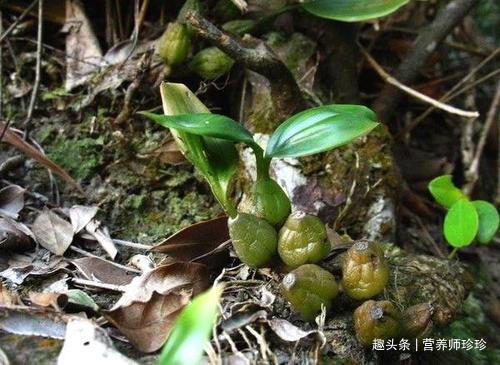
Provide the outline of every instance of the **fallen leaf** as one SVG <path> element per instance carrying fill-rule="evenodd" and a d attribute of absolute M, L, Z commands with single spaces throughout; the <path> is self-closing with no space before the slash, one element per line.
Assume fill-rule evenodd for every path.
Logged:
<path fill-rule="evenodd" d="M 91 207 L 87 206 L 75 205 L 69 209 L 69 215 L 73 230 L 75 234 L 79 232 L 86 227 L 89 222 L 94 218 L 98 211 L 98 207 L 93 206 Z"/>
<path fill-rule="evenodd" d="M 90 309 L 96 312 L 99 310 L 99 306 L 95 302 L 88 294 L 83 291 L 79 289 L 71 289 L 66 292 L 68 299 L 68 305 L 72 305 L 77 307 L 81 307 Z"/>
<path fill-rule="evenodd" d="M 99 243 L 109 256 L 114 260 L 118 252 L 118 251 L 114 243 L 106 229 L 99 228 L 101 222 L 94 220 L 92 220 L 85 226 L 86 232 L 93 236 L 95 240 Z"/>
<path fill-rule="evenodd" d="M 74 88 L 87 82 L 99 69 L 102 64 L 102 53 L 99 42 L 85 13 L 84 5 L 79 1 L 71 0 L 66 0 L 66 17 L 62 32 L 67 33 L 66 38 L 66 70 L 65 87 L 66 91 L 70 91 Z"/>
<path fill-rule="evenodd" d="M 179 261 L 193 261 L 201 257 L 200 261 L 211 266 L 215 266 L 213 262 L 218 262 L 212 257 L 208 257 L 208 253 L 217 251 L 216 249 L 229 240 L 229 234 L 227 224 L 227 216 L 222 216 L 217 218 L 197 223 L 187 227 L 179 231 L 152 247 L 151 251 L 164 253 Z"/>
<path fill-rule="evenodd" d="M 0 190 L 0 213 L 13 219 L 18 219 L 18 214 L 24 206 L 24 195 L 25 189 L 17 185 L 10 185 Z"/>
<path fill-rule="evenodd" d="M 176 318 L 192 296 L 197 294 L 208 286 L 208 273 L 205 265 L 190 263 L 173 263 L 175 264 L 161 266 L 153 270 L 147 272 L 136 278 L 129 284 L 125 293 L 110 311 L 104 312 L 104 316 L 125 335 L 138 350 L 145 352 L 152 352 L 158 350 L 165 342 Z"/>
<path fill-rule="evenodd" d="M 18 335 L 31 336 L 39 336 L 60 339 L 64 338 L 66 323 L 71 317 L 48 308 L 38 307 L 14 306 L 4 307 L 0 305 L 0 330 Z"/>
<path fill-rule="evenodd" d="M 129 261 L 130 265 L 131 265 L 138 269 L 142 272 L 145 272 L 154 269 L 154 262 L 147 256 L 139 254 L 135 254 Z"/>
<path fill-rule="evenodd" d="M 85 258 L 75 259 L 70 261 L 87 280 L 98 281 L 98 282 L 116 285 L 128 285 L 136 275 L 112 264 L 102 259 L 94 257 L 83 257 Z"/>
<path fill-rule="evenodd" d="M 155 149 L 152 153 L 158 157 L 162 163 L 174 165 L 178 165 L 186 162 L 186 158 L 179 149 L 178 145 L 172 137 L 162 143 L 159 147 Z"/>
<path fill-rule="evenodd" d="M 273 319 L 268 321 L 271 328 L 282 340 L 289 342 L 296 342 L 312 333 L 314 333 L 317 331 L 305 331 L 296 326 L 292 324 L 288 321 L 283 319 Z"/>
<path fill-rule="evenodd" d="M 41 276 L 51 275 L 67 266 L 67 264 L 61 256 L 50 255 L 49 251 L 43 250 L 38 250 L 38 252 L 29 254 L 11 254 L 8 261 L 9 267 L 1 272 L 0 275 L 5 278 L 18 285 L 22 284 L 25 279 L 29 276 Z"/>
<path fill-rule="evenodd" d="M 139 365 L 136 362 L 124 356 L 113 347 L 112 342 L 106 332 L 91 321 L 87 319 L 79 318 L 73 318 L 67 324 L 64 344 L 58 358 L 57 365 L 91 364 L 97 365 L 101 364 L 124 365 Z"/>
<path fill-rule="evenodd" d="M 73 229 L 70 223 L 60 217 L 52 211 L 48 210 L 45 210 L 36 218 L 34 224 L 33 222 L 32 230 L 38 242 L 42 246 L 51 252 L 57 255 L 63 255 L 73 240 Z"/>
<path fill-rule="evenodd" d="M 28 295 L 29 299 L 33 304 L 44 307 L 51 307 L 57 310 L 61 310 L 66 306 L 68 302 L 68 298 L 66 294 L 49 292 L 30 292 Z"/>
<path fill-rule="evenodd" d="M 35 238 L 32 232 L 28 227 L 21 223 L 17 222 L 10 218 L 6 217 L 0 217 L 0 250 L 17 251 L 27 251 L 32 249 L 35 247 L 34 238 Z"/>
<path fill-rule="evenodd" d="M 43 165 L 50 170 L 61 177 L 64 181 L 70 185 L 83 195 L 85 195 L 84 191 L 76 181 L 63 169 L 58 165 L 45 156 L 46 155 L 42 153 L 34 147 L 25 141 L 15 133 L 13 129 L 9 127 L 10 128 L 5 129 L 5 124 L 0 122 L 0 130 L 6 129 L 2 140 L 12 145 L 26 155 L 26 156 L 31 158 Z"/>

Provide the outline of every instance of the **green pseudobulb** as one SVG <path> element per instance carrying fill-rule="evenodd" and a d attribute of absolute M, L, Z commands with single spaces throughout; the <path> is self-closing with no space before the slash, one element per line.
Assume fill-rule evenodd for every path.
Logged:
<path fill-rule="evenodd" d="M 360 240 L 353 244 L 353 246 L 347 251 L 342 264 L 342 274 L 343 272 L 342 285 L 345 293 L 352 298 L 360 300 L 371 298 L 381 293 L 384 289 L 389 279 L 389 268 L 384 256 L 383 248 L 378 243 L 365 240 Z"/>
<path fill-rule="evenodd" d="M 283 278 L 282 285 L 282 291 L 283 295 L 289 302 L 295 311 L 299 312 L 305 319 L 312 320 L 321 312 L 321 306 L 324 305 L 327 311 L 330 309 L 332 300 L 337 296 L 339 289 L 334 277 L 331 273 L 316 265 L 310 264 L 306 264 L 292 271 Z"/>
<path fill-rule="evenodd" d="M 317 263 L 328 255 L 331 250 L 331 246 L 327 238 L 327 234 L 325 226 L 321 220 L 317 217 L 312 215 L 308 215 L 302 212 L 295 212 L 289 216 L 279 233 L 278 244 L 278 252 L 284 263 L 290 267 L 294 268 L 307 263 Z"/>
<path fill-rule="evenodd" d="M 241 261 L 251 267 L 256 268 L 262 267 L 268 263 L 275 254 L 277 250 L 277 232 L 268 222 L 263 219 L 250 214 L 240 212 L 235 218 L 229 218 L 228 223 L 230 237 L 237 255 Z"/>
<path fill-rule="evenodd" d="M 371 346 L 374 339 L 381 339 L 383 340 L 396 337 L 400 334 L 400 313 L 390 301 L 380 301 L 368 300 L 356 309 L 353 316 L 356 335 L 359 341 L 366 346 Z"/>
<path fill-rule="evenodd" d="M 272 226 L 281 226 L 289 215 L 291 211 L 291 204 L 289 199 L 277 182 L 269 178 L 263 178 L 257 180 L 252 188 L 253 206 L 253 212 L 256 216 L 266 219 Z"/>

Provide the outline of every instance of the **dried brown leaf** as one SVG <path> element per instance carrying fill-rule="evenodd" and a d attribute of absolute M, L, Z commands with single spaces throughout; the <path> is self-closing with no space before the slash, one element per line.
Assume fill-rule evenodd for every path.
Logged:
<path fill-rule="evenodd" d="M 227 216 L 222 216 L 217 218 L 197 223 L 187 227 L 177 232 L 154 246 L 151 251 L 164 253 L 180 261 L 192 261 L 203 256 L 202 262 L 212 266 L 219 261 L 211 257 L 207 259 L 209 253 L 216 252 L 218 247 L 225 242 L 229 240 L 229 234 L 227 226 Z"/>
<path fill-rule="evenodd" d="M 73 260 L 70 261 L 87 280 L 97 281 L 103 283 L 117 285 L 128 285 L 136 275 L 116 266 L 102 259 L 94 257 L 85 257 Z"/>
<path fill-rule="evenodd" d="M 37 276 L 44 276 L 53 274 L 67 266 L 67 264 L 61 256 L 50 255 L 48 251 L 43 250 L 47 255 L 40 255 L 39 253 L 23 254 L 14 254 L 10 255 L 8 262 L 9 267 L 1 272 L 0 275 L 16 284 L 20 285 L 27 277 L 32 275 Z"/>
<path fill-rule="evenodd" d="M 58 175 L 66 182 L 74 188 L 83 195 L 86 195 L 79 184 L 63 169 L 58 165 L 52 161 L 34 147 L 25 141 L 20 137 L 9 127 L 5 131 L 3 139 L 6 142 L 14 146 L 15 147 L 27 156 L 35 160 L 53 172 Z M 3 130 L 5 127 L 5 123 L 0 123 L 0 130 Z"/>
<path fill-rule="evenodd" d="M 253 323 L 258 320 L 265 319 L 267 318 L 267 312 L 264 310 L 260 310 L 256 311 L 249 311 L 239 312 L 224 320 L 221 324 L 222 329 L 227 332 L 230 333 L 235 330 L 246 326 Z"/>
<path fill-rule="evenodd" d="M 18 219 L 18 214 L 24 206 L 24 195 L 25 189 L 17 185 L 10 185 L 0 190 L 0 213 L 14 219 Z"/>
<path fill-rule="evenodd" d="M 57 215 L 53 211 L 45 210 L 37 217 L 32 227 L 33 232 L 38 242 L 42 246 L 51 252 L 57 255 L 63 255 L 73 240 L 74 233 L 71 224 Z"/>
<path fill-rule="evenodd" d="M 175 264 L 161 266 L 145 273 L 133 280 L 123 295 L 111 310 L 104 313 L 105 317 L 123 333 L 136 348 L 144 352 L 152 352 L 158 350 L 165 342 L 175 320 L 182 309 L 188 302 L 192 296 L 197 294 L 207 287 L 208 273 L 205 265 L 190 263 L 173 263 Z"/>
<path fill-rule="evenodd" d="M 69 215 L 72 226 L 75 234 L 79 232 L 94 218 L 98 211 L 98 207 L 93 206 L 89 207 L 90 206 L 73 205 L 69 210 Z"/>
<path fill-rule="evenodd" d="M 33 249 L 35 245 L 34 242 L 34 235 L 28 227 L 21 223 L 17 222 L 10 218 L 6 217 L 0 217 L 0 251 L 6 250 L 11 251 L 25 251 Z"/>
<path fill-rule="evenodd" d="M 118 252 L 118 251 L 113 241 L 109 235 L 107 229 L 103 228 L 99 228 L 100 222 L 95 220 L 91 220 L 85 227 L 87 233 L 93 236 L 95 240 L 99 243 L 109 256 L 114 260 Z"/>

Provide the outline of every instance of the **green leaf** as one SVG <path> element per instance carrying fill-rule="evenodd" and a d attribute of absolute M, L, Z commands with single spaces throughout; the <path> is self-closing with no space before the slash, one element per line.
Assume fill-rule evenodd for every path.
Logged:
<path fill-rule="evenodd" d="M 223 288 L 219 285 L 206 292 L 199 295 L 189 304 L 183 310 L 177 320 L 162 351 L 158 365 L 194 365 L 199 364 L 203 353 L 203 348 L 205 344 L 209 339 L 218 311 L 218 305 Z"/>
<path fill-rule="evenodd" d="M 305 10 L 319 17 L 338 20 L 348 22 L 362 21 L 381 17 L 390 14 L 409 2 L 409 0 L 311 0 L 300 5 L 305 9 Z"/>
<path fill-rule="evenodd" d="M 452 246 L 457 248 L 469 245 L 474 239 L 478 231 L 479 221 L 478 214 L 474 205 L 466 199 L 460 199 L 454 204 L 450 208 L 445 217 L 444 224 L 444 234 L 446 239 Z"/>
<path fill-rule="evenodd" d="M 490 203 L 486 201 L 477 200 L 472 202 L 475 207 L 478 214 L 479 220 L 479 226 L 477 234 L 477 238 L 480 243 L 485 244 L 491 241 L 495 235 L 498 230 L 500 222 L 500 218 L 497 210 L 495 206 Z"/>
<path fill-rule="evenodd" d="M 234 215 L 237 211 L 228 196 L 229 185 L 232 177 L 237 170 L 239 156 L 233 142 L 194 134 L 172 128 L 171 132 L 175 139 L 181 151 L 186 157 L 198 170 L 202 174 L 209 184 L 215 196 L 230 216 Z M 162 83 L 160 87 L 164 112 L 167 116 L 190 114 L 209 113 L 208 109 L 184 84 L 170 83 Z"/>
<path fill-rule="evenodd" d="M 270 137 L 266 152 L 266 158 L 275 157 L 297 157 L 309 155 L 328 150 L 348 143 L 354 139 L 366 134 L 378 125 L 375 113 L 366 107 L 358 105 L 326 105 L 304 111 L 293 116 L 281 124 Z"/>
<path fill-rule="evenodd" d="M 459 189 L 453 184 L 451 175 L 444 175 L 438 177 L 434 179 L 429 183 L 428 188 L 430 192 L 436 201 L 441 205 L 448 209 L 456 202 L 461 199 L 467 199 L 466 195 Z"/>
<path fill-rule="evenodd" d="M 191 134 L 204 136 L 245 143 L 251 145 L 255 143 L 250 132 L 240 124 L 230 118 L 222 115 L 207 113 L 168 115 L 162 115 L 145 112 L 140 112 L 139 114 L 146 116 L 162 126 Z"/>
<path fill-rule="evenodd" d="M 66 292 L 66 294 L 68 298 L 68 303 L 70 303 L 78 306 L 85 307 L 89 308 L 96 312 L 99 310 L 99 307 L 95 302 L 88 294 L 81 290 L 77 289 L 71 289 Z"/>

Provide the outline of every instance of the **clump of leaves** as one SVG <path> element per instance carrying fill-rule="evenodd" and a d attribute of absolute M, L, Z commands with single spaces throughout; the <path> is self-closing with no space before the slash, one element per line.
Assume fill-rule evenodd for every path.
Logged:
<path fill-rule="evenodd" d="M 450 255 L 450 258 L 459 248 L 470 245 L 475 240 L 482 244 L 487 244 L 492 240 L 499 228 L 500 218 L 496 207 L 487 201 L 480 200 L 470 201 L 468 197 L 458 188 L 454 184 L 450 175 L 444 175 L 436 178 L 430 182 L 428 187 L 431 194 L 438 203 L 448 210 L 445 217 L 443 228 L 444 235 L 447 241 L 454 249 Z"/>

